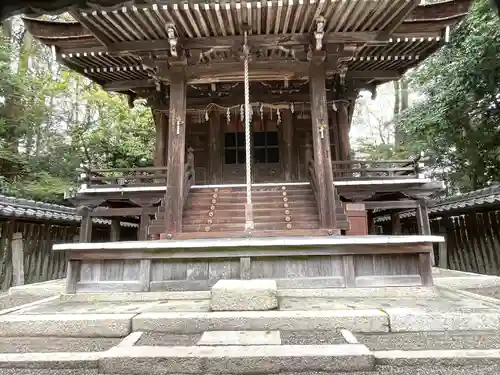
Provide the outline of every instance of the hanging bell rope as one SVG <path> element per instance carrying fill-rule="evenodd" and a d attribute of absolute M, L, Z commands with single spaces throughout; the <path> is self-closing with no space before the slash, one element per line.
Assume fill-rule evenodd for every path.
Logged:
<path fill-rule="evenodd" d="M 245 146 L 246 154 L 246 188 L 247 204 L 251 205 L 252 201 L 251 190 L 251 167 L 252 169 L 251 160 L 251 148 L 250 113 L 249 68 L 248 69 L 249 59 L 248 35 L 248 31 L 244 30 L 244 43 L 243 47 L 244 61 L 244 106 L 245 134 L 246 142 Z"/>

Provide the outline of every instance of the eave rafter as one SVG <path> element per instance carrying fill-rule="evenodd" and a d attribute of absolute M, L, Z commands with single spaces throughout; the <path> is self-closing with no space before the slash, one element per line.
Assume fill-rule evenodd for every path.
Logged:
<path fill-rule="evenodd" d="M 310 59 L 313 54 L 325 55 L 328 74 L 363 84 L 374 84 L 395 79 L 438 48 L 446 38 L 447 27 L 462 18 L 471 0 L 453 0 L 461 5 L 456 9 L 449 2 L 444 5 L 417 6 L 418 0 L 396 0 L 388 2 L 380 0 L 323 0 L 249 1 L 243 4 L 225 0 L 216 3 L 205 0 L 192 0 L 185 2 L 167 0 L 154 4 L 147 4 L 136 1 L 134 5 L 74 9 L 72 15 L 77 21 L 64 30 L 60 24 L 30 19 L 26 20 L 34 36 L 46 44 L 56 46 L 61 62 L 103 85 L 106 89 L 120 92 L 146 88 L 169 82 L 169 66 L 180 61 L 184 64 L 190 84 L 198 84 L 239 81 L 242 75 L 242 66 L 239 58 L 242 46 L 242 26 L 247 24 L 250 30 L 249 43 L 252 56 L 251 79 L 265 81 L 307 79 Z M 435 10 L 440 14 L 432 17 Z M 106 0 L 109 6 L 114 1 Z"/>

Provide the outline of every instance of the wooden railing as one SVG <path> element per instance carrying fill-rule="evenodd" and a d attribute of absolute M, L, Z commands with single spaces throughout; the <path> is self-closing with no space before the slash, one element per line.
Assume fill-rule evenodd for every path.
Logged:
<path fill-rule="evenodd" d="M 379 160 L 375 161 L 365 160 L 332 161 L 334 180 L 362 179 L 366 180 L 389 179 L 403 179 L 418 178 L 420 172 L 419 167 L 419 159 L 413 160 Z"/>
<path fill-rule="evenodd" d="M 187 160 L 185 164 L 184 182 L 183 187 L 183 208 L 185 204 L 190 190 L 190 189 L 195 183 L 195 179 L 194 158 L 194 154 L 193 149 L 189 146 L 187 154 Z"/>
<path fill-rule="evenodd" d="M 82 172 L 81 183 L 86 184 L 88 188 L 118 187 L 133 186 L 148 186 L 155 185 L 166 186 L 167 171 L 167 167 L 139 167 L 135 168 L 119 168 L 97 169 L 85 168 L 79 170 Z"/>
<path fill-rule="evenodd" d="M 313 192 L 317 207 L 319 217 L 322 225 L 324 224 L 323 213 L 323 208 L 319 201 L 318 193 L 318 183 L 315 168 L 314 160 L 310 159 L 307 164 L 307 173 L 311 188 Z"/>

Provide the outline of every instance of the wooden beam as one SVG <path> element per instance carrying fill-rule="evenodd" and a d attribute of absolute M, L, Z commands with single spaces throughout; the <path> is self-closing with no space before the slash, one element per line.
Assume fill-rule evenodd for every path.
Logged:
<path fill-rule="evenodd" d="M 311 35 L 307 33 L 302 34 L 248 35 L 248 43 L 252 49 L 261 48 L 270 48 L 280 46 L 289 47 L 293 46 L 308 45 L 312 42 Z M 239 48 L 243 43 L 243 36 L 233 35 L 231 36 L 222 36 L 195 38 L 186 39 L 181 41 L 183 48 L 187 50 L 196 49 L 229 49 Z M 374 43 L 386 43 L 388 39 L 377 39 L 377 32 L 333 32 L 326 33 L 323 39 L 323 44 L 335 44 L 350 43 L 361 44 L 369 42 Z M 108 46 L 108 51 L 112 52 L 127 53 L 131 53 L 160 50 L 170 50 L 168 39 L 159 39 L 155 40 L 124 42 L 113 43 Z"/>
<path fill-rule="evenodd" d="M 365 206 L 367 210 L 380 209 L 405 209 L 416 208 L 418 205 L 417 201 L 411 200 L 402 200 L 400 201 L 364 201 L 362 202 Z"/>
<path fill-rule="evenodd" d="M 202 66 L 204 65 L 190 67 L 190 76 L 187 80 L 187 84 L 196 84 L 243 81 L 242 63 L 234 63 L 213 63 L 209 66 Z M 262 81 L 258 76 L 260 73 L 267 80 L 279 80 L 287 76 L 298 79 L 308 77 L 308 67 L 304 63 L 289 61 L 261 61 L 252 63 L 250 66 L 254 80 Z M 376 80 L 387 81 L 396 80 L 401 77 L 401 73 L 394 70 L 383 71 L 378 70 L 368 71 L 348 71 L 346 77 L 349 80 Z M 153 80 L 127 80 L 123 81 L 114 81 L 101 85 L 107 91 L 123 91 L 148 88 L 154 88 L 155 84 Z M 331 75 L 331 71 L 326 74 Z M 281 78 L 276 78 L 281 75 Z"/>

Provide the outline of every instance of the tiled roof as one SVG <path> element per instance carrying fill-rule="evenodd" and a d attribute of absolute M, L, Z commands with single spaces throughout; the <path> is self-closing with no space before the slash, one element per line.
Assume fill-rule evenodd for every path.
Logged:
<path fill-rule="evenodd" d="M 433 201 L 428 203 L 428 211 L 430 215 L 438 216 L 439 214 L 446 213 L 455 213 L 472 208 L 476 208 L 494 205 L 500 205 L 500 185 L 495 185 L 490 187 L 473 191 L 468 193 L 457 195 L 439 200 Z M 401 218 L 407 218 L 415 216 L 415 210 L 409 210 L 400 214 Z M 390 220 L 388 214 L 375 219 L 379 222 Z"/>
<path fill-rule="evenodd" d="M 54 204 L 50 204 L 27 199 L 17 198 L 0 195 L 0 216 L 11 218 L 17 217 L 31 219 L 53 221 L 76 222 L 81 221 L 81 216 L 77 215 L 75 208 Z M 109 220 L 98 218 L 93 218 L 93 222 L 97 224 L 110 225 L 111 220 Z M 137 224 L 122 222 L 121 225 L 128 227 L 137 227 Z"/>

